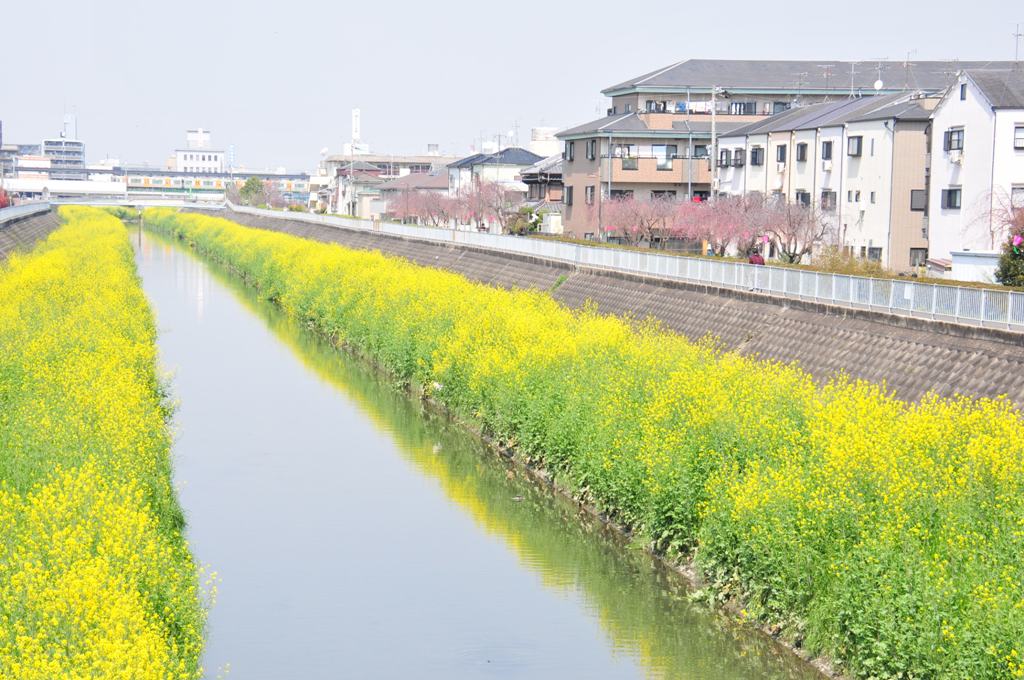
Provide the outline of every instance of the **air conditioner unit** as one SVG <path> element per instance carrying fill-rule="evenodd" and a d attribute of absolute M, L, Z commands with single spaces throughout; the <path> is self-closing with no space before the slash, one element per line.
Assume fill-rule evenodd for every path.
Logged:
<path fill-rule="evenodd" d="M 822 160 L 822 172 L 832 172 L 832 160 Z"/>
<path fill-rule="evenodd" d="M 957 164 L 961 164 L 963 159 L 963 154 L 961 150 L 952 150 L 949 154 L 949 159 L 951 163 Z"/>

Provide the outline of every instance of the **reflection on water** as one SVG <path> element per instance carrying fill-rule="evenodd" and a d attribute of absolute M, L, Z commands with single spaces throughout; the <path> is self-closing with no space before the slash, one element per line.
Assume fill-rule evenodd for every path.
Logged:
<path fill-rule="evenodd" d="M 176 474 L 196 556 L 221 573 L 220 597 L 211 617 L 206 664 L 210 674 L 230 662 L 232 676 L 244 678 L 315 677 L 742 678 L 815 678 L 815 674 L 764 638 L 688 602 L 680 579 L 557 496 L 521 476 L 464 431 L 393 388 L 389 382 L 296 324 L 234 279 L 157 236 L 144 233 L 138 259 L 144 285 L 157 312 L 163 363 L 175 372 L 174 393 L 179 400 Z"/>

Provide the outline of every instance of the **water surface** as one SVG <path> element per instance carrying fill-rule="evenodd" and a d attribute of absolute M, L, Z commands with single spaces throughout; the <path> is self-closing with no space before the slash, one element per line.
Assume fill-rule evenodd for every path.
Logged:
<path fill-rule="evenodd" d="M 162 363 L 171 374 L 176 401 L 175 480 L 188 521 L 188 537 L 198 560 L 216 570 L 221 578 L 204 661 L 208 677 L 257 678 L 576 678 L 811 679 L 819 676 L 766 638 L 687 601 L 680 578 L 579 512 L 575 505 L 525 478 L 460 428 L 428 411 L 365 366 L 298 326 L 233 278 L 158 235 L 133 232 L 144 287 L 157 315 Z"/>

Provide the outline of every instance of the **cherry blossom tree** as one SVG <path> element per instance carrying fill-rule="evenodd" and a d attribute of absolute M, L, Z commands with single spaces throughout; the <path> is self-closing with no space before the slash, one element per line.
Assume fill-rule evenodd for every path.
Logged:
<path fill-rule="evenodd" d="M 766 206 L 764 213 L 764 232 L 770 236 L 782 260 L 789 263 L 799 263 L 805 255 L 810 254 L 816 245 L 834 242 L 829 220 L 816 207 L 803 205 L 798 203 L 774 203 Z"/>
<path fill-rule="evenodd" d="M 637 245 L 645 242 L 652 243 L 659 239 L 663 239 L 677 232 L 678 202 L 671 198 L 637 198 L 632 196 L 607 200 L 604 205 L 602 218 L 605 232 L 612 236 L 621 236 L 628 244 Z"/>

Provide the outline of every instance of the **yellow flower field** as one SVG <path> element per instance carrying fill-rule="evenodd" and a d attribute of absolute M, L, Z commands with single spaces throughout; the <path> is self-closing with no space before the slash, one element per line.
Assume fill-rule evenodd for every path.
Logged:
<path fill-rule="evenodd" d="M 205 618 L 195 565 L 182 536 L 183 518 L 171 485 L 167 411 L 156 376 L 155 324 L 138 281 L 125 227 L 114 216 L 98 209 L 61 207 L 61 216 L 67 223 L 27 255 L 14 255 L 0 267 L 0 677 L 23 679 L 88 678 L 198 678 Z"/>
<path fill-rule="evenodd" d="M 500 290 L 394 258 L 244 227 L 219 218 L 151 209 L 146 223 L 176 236 L 236 270 L 269 299 L 328 336 L 363 353 L 403 380 L 417 384 L 463 417 L 474 418 L 486 431 L 543 464 L 578 495 L 627 525 L 671 558 L 693 557 L 708 579 L 710 596 L 739 598 L 750 618 L 777 625 L 798 644 L 838 660 L 852 676 L 867 678 L 1005 678 L 1024 677 L 1024 419 L 1008 402 L 928 398 L 914 405 L 893 399 L 879 386 L 840 379 L 821 387 L 799 368 L 750 360 L 664 331 L 654 325 L 571 311 L 541 292 Z"/>

